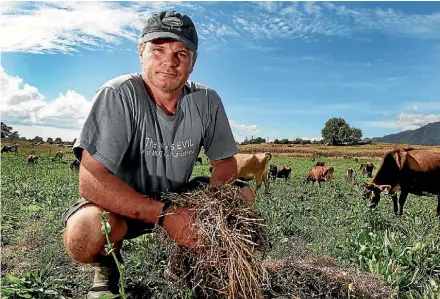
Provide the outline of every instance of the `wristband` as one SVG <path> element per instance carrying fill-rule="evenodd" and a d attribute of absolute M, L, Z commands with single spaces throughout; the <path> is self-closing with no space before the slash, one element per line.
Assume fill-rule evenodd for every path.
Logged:
<path fill-rule="evenodd" d="M 167 211 L 170 206 L 172 206 L 172 202 L 168 201 L 164 204 L 164 205 L 162 210 L 158 218 L 158 220 L 157 224 L 162 227 L 163 227 L 163 223 L 166 215 L 167 215 Z"/>

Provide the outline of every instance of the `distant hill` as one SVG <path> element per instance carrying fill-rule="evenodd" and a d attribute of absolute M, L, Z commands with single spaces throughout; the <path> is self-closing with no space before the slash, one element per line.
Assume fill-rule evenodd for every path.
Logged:
<path fill-rule="evenodd" d="M 414 130 L 409 130 L 394 134 L 386 135 L 382 137 L 377 137 L 373 138 L 374 141 L 379 142 L 397 143 L 417 145 L 440 145 L 440 122 L 434 122 Z"/>

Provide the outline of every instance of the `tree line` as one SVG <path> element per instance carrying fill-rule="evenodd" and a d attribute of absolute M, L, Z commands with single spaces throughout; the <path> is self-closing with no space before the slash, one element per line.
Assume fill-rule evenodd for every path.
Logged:
<path fill-rule="evenodd" d="M 309 140 L 298 138 L 293 140 L 283 139 L 276 139 L 271 143 L 278 144 L 317 144 L 340 145 L 347 145 L 358 144 L 362 138 L 362 129 L 351 127 L 344 119 L 335 117 L 328 120 L 321 131 L 322 139 L 320 140 Z M 59 136 L 54 139 L 50 137 L 45 141 L 40 136 L 36 136 L 32 139 L 26 139 L 25 137 L 21 137 L 17 131 L 13 131 L 12 127 L 7 125 L 3 122 L 1 122 L 1 138 L 8 138 L 12 140 L 30 141 L 39 143 L 44 142 L 51 144 L 61 144 L 64 142 Z M 259 137 L 254 138 L 253 136 L 249 139 L 246 137 L 244 141 L 238 144 L 244 145 L 249 144 L 259 144 L 266 143 L 266 139 Z"/>
<path fill-rule="evenodd" d="M 344 119 L 335 117 L 330 119 L 325 123 L 324 127 L 321 131 L 322 139 L 318 140 L 309 140 L 305 139 L 297 138 L 293 140 L 283 139 L 276 139 L 271 143 L 278 144 L 317 144 L 340 145 L 350 145 L 359 144 L 362 139 L 362 130 L 354 127 L 350 127 L 348 123 Z M 239 144 L 245 145 L 248 144 L 257 144 L 266 143 L 266 139 L 259 137 L 254 138 L 252 137 L 249 139 L 246 137 L 244 141 Z"/>
<path fill-rule="evenodd" d="M 58 137 L 54 138 L 48 137 L 45 142 L 43 137 L 37 136 L 33 137 L 35 138 L 29 139 L 25 137 L 20 137 L 20 134 L 16 131 L 13 130 L 13 127 L 7 125 L 3 122 L 1 122 L 1 138 L 7 138 L 13 141 L 29 141 L 37 143 L 42 143 L 47 142 L 45 143 L 52 144 L 62 144 L 69 141 L 63 141 L 62 138 Z"/>

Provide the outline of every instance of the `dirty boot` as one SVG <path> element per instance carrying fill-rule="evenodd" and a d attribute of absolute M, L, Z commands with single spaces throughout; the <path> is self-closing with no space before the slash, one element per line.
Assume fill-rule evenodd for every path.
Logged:
<path fill-rule="evenodd" d="M 95 266 L 95 271 L 93 284 L 87 296 L 87 299 L 96 299 L 102 297 L 100 296 L 119 294 L 119 281 L 120 275 L 113 257 L 111 256 L 101 256 L 98 262 Z M 121 254 L 118 251 L 116 254 L 120 262 L 122 262 Z"/>

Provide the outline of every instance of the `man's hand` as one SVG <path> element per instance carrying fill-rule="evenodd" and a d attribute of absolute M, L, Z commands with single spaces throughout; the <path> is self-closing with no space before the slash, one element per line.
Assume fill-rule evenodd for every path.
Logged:
<path fill-rule="evenodd" d="M 175 240 L 178 244 L 189 248 L 193 248 L 196 244 L 197 237 L 195 231 L 192 227 L 192 217 L 193 213 L 187 208 L 177 207 L 172 206 L 168 210 L 164 220 L 163 226 L 171 238 Z"/>

